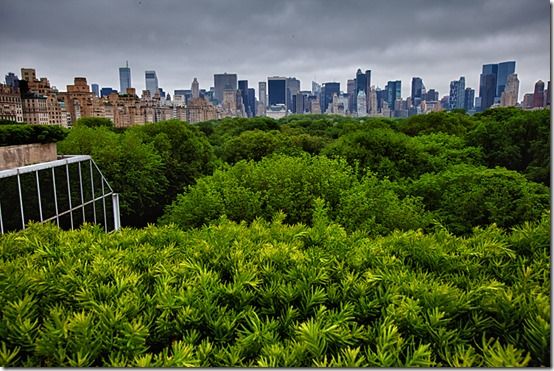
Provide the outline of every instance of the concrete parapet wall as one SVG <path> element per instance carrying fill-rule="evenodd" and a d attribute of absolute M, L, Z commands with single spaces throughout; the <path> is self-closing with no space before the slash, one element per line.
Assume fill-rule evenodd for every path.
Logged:
<path fill-rule="evenodd" d="M 57 159 L 57 148 L 56 143 L 47 143 L 45 144 L 36 143 L 32 144 L 5 146 L 0 147 L 0 170 L 2 170 L 29 165 L 44 162 L 52 161 Z"/>

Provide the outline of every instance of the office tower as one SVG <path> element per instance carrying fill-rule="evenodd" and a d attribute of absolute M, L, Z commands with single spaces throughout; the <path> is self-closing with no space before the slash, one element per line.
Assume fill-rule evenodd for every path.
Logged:
<path fill-rule="evenodd" d="M 152 97 L 157 93 L 159 93 L 158 86 L 158 78 L 157 80 L 156 72 L 152 70 L 147 70 L 149 71 L 145 71 L 145 76 L 146 90 L 150 91 L 149 92 Z"/>
<path fill-rule="evenodd" d="M 307 99 L 307 95 L 304 94 L 300 92 L 298 92 L 293 98 L 294 105 L 293 108 L 293 112 L 297 114 L 302 114 L 304 113 L 306 109 Z"/>
<path fill-rule="evenodd" d="M 536 82 L 533 95 L 533 107 L 544 107 L 545 98 L 544 95 L 544 81 L 540 80 Z"/>
<path fill-rule="evenodd" d="M 191 85 L 192 98 L 195 99 L 199 98 L 200 97 L 199 90 L 199 84 L 196 77 L 195 76 Z"/>
<path fill-rule="evenodd" d="M 237 89 L 224 89 L 223 92 L 223 107 L 226 113 L 235 116 L 237 112 Z"/>
<path fill-rule="evenodd" d="M 97 84 L 91 84 L 91 89 L 93 93 L 96 97 L 99 97 L 100 96 L 99 85 Z"/>
<path fill-rule="evenodd" d="M 429 89 L 425 95 L 425 100 L 428 101 L 438 101 L 439 99 L 439 92 L 438 92 L 434 89 Z"/>
<path fill-rule="evenodd" d="M 500 105 L 506 107 L 512 106 L 516 106 L 518 102 L 519 81 L 517 75 L 518 74 L 513 73 L 507 76 L 507 80 L 505 86 L 501 95 Z"/>
<path fill-rule="evenodd" d="M 419 77 L 413 77 L 412 80 L 411 91 L 411 95 L 412 105 L 417 107 L 424 98 L 423 94 L 425 93 L 425 87 L 424 87 L 422 79 Z"/>
<path fill-rule="evenodd" d="M 328 83 L 324 83 L 322 88 L 323 102 L 321 109 L 321 112 L 324 113 L 326 112 L 333 100 L 333 94 L 339 95 L 340 93 L 340 83 L 338 82 L 326 82 Z"/>
<path fill-rule="evenodd" d="M 131 88 L 131 71 L 128 65 L 128 60 L 125 67 L 120 67 L 119 69 L 120 89 L 120 93 L 122 94 L 126 94 L 128 88 Z"/>
<path fill-rule="evenodd" d="M 280 104 L 286 105 L 287 101 L 287 78 L 274 76 L 275 77 L 268 77 L 268 106 Z"/>
<path fill-rule="evenodd" d="M 385 100 L 387 101 L 388 105 L 389 108 L 393 108 L 397 99 L 401 99 L 401 83 L 400 79 L 395 81 L 388 81 L 388 82 L 385 88 L 386 93 L 386 97 Z"/>
<path fill-rule="evenodd" d="M 317 96 L 319 96 L 321 92 L 321 85 L 314 81 L 312 81 L 312 95 Z"/>
<path fill-rule="evenodd" d="M 487 64 L 483 65 L 482 72 L 480 76 L 479 96 L 481 99 L 481 103 L 480 112 L 485 110 L 494 104 L 496 93 L 497 80 L 498 66 L 497 64 Z"/>
<path fill-rule="evenodd" d="M 449 109 L 464 109 L 465 89 L 465 77 L 461 76 L 459 80 L 455 81 L 451 81 L 450 86 L 449 105 Z"/>
<path fill-rule="evenodd" d="M 551 81 L 548 81 L 547 85 L 546 96 L 546 106 L 550 106 L 551 104 Z"/>
<path fill-rule="evenodd" d="M 214 98 L 221 104 L 223 101 L 223 94 L 224 90 L 238 90 L 237 79 L 237 74 L 232 74 L 224 73 L 222 74 L 214 74 Z"/>
<path fill-rule="evenodd" d="M 246 80 L 239 80 L 238 83 L 238 89 L 240 96 L 240 100 L 238 104 L 240 105 L 241 100 L 244 107 L 244 111 L 247 117 L 252 117 L 252 112 L 249 111 L 248 100 L 248 81 Z"/>
<path fill-rule="evenodd" d="M 469 87 L 465 89 L 464 96 L 464 103 L 463 108 L 467 111 L 472 111 L 474 108 L 475 94 L 475 90 Z"/>
<path fill-rule="evenodd" d="M 112 93 L 117 93 L 117 91 L 110 87 L 103 87 L 100 91 L 100 97 L 105 97 L 109 96 Z"/>
<path fill-rule="evenodd" d="M 11 72 L 9 72 L 5 77 L 5 83 L 13 89 L 18 88 L 19 86 L 19 80 L 18 76 Z"/>
<path fill-rule="evenodd" d="M 300 92 L 300 81 L 293 77 L 288 77 L 287 80 L 286 84 L 287 90 L 287 102 L 286 104 L 288 109 L 292 111 L 293 105 L 293 99 L 292 97 Z"/>
<path fill-rule="evenodd" d="M 256 110 L 256 106 L 255 89 L 253 88 L 248 88 L 247 98 L 248 112 L 250 112 L 250 116 L 248 117 L 253 117 L 257 114 Z"/>
<path fill-rule="evenodd" d="M 516 61 L 508 61 L 506 62 L 502 62 L 498 64 L 497 74 L 496 91 L 496 98 L 500 98 L 505 88 L 507 81 L 508 75 L 515 73 L 515 67 Z"/>
<path fill-rule="evenodd" d="M 351 79 L 347 80 L 347 88 L 348 104 L 348 108 L 350 112 L 356 112 L 357 103 L 356 83 L 357 79 Z"/>
<path fill-rule="evenodd" d="M 367 98 L 365 93 L 362 89 L 358 92 L 357 99 L 357 106 L 356 104 L 357 110 L 357 117 L 363 117 L 367 116 L 367 108 L 366 104 Z"/>

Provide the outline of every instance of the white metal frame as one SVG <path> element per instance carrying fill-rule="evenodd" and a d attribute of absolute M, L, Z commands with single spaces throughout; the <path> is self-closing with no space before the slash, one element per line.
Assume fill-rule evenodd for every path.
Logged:
<path fill-rule="evenodd" d="M 112 200 L 112 209 L 114 226 L 114 230 L 121 229 L 119 206 L 119 194 L 114 192 L 102 173 L 91 157 L 87 155 L 77 155 L 75 156 L 63 156 L 63 158 L 53 161 L 36 164 L 10 169 L 0 171 L 0 178 L 17 177 L 17 181 L 20 211 L 21 217 L 21 227 L 25 230 L 24 201 L 24 191 L 21 187 L 21 175 L 24 174 L 35 172 L 36 176 L 36 181 L 40 222 L 47 222 L 55 220 L 58 226 L 60 221 L 61 216 L 69 214 L 70 218 L 71 229 L 75 229 L 73 213 L 82 210 L 83 221 L 86 221 L 85 210 L 85 206 L 92 204 L 93 210 L 93 222 L 97 225 L 96 210 L 96 201 L 102 200 L 103 210 L 103 219 L 105 231 L 107 231 L 107 221 L 106 198 L 111 196 Z M 54 197 L 55 215 L 44 220 L 43 215 L 39 177 L 39 171 L 51 169 Z M 65 167 L 69 209 L 60 212 L 58 202 L 57 190 L 55 174 L 55 168 Z M 71 188 L 69 172 L 69 164 L 78 163 L 80 203 L 74 206 L 72 205 L 71 194 Z M 91 189 L 92 199 L 85 202 L 84 199 L 82 169 L 81 164 L 86 161 L 89 162 Z M 102 194 L 95 196 L 94 185 L 93 165 L 100 175 Z M 0 233 L 5 234 L 2 204 L 2 200 L 0 200 Z M 106 193 L 105 184 L 109 188 Z"/>

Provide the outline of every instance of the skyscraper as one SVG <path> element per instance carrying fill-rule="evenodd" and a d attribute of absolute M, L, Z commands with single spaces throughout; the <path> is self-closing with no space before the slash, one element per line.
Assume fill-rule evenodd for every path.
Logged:
<path fill-rule="evenodd" d="M 287 78 L 283 77 L 273 76 L 275 77 L 268 77 L 268 106 L 276 105 L 278 104 L 282 104 L 286 105 L 287 101 Z"/>
<path fill-rule="evenodd" d="M 252 116 L 248 109 L 248 80 L 239 80 L 238 83 L 238 89 L 240 92 L 241 99 L 244 106 L 245 112 L 247 115 L 247 117 L 252 117 Z"/>
<path fill-rule="evenodd" d="M 96 97 L 99 97 L 100 95 L 100 93 L 99 86 L 100 85 L 92 83 L 94 84 L 91 84 L 91 90 Z"/>
<path fill-rule="evenodd" d="M 422 79 L 419 77 L 413 77 L 412 79 L 411 92 L 411 96 L 412 104 L 417 107 L 421 102 L 423 100 L 423 96 L 425 88 Z"/>
<path fill-rule="evenodd" d="M 533 107 L 544 107 L 545 98 L 544 97 L 544 83 L 542 80 L 538 80 L 540 81 L 537 81 L 534 88 L 533 99 Z"/>
<path fill-rule="evenodd" d="M 150 91 L 150 93 L 152 97 L 157 93 L 159 93 L 158 80 L 156 74 L 156 72 L 152 70 L 148 70 L 146 71 L 145 72 L 145 76 L 146 90 Z"/>
<path fill-rule="evenodd" d="M 515 67 L 516 61 L 508 61 L 506 62 L 502 62 L 498 64 L 497 76 L 496 89 L 496 98 L 500 98 L 503 91 L 504 91 L 507 81 L 508 75 L 515 73 Z"/>
<path fill-rule="evenodd" d="M 474 108 L 475 94 L 475 90 L 469 87 L 465 89 L 464 96 L 464 104 L 463 108 L 467 111 L 472 111 Z"/>
<path fill-rule="evenodd" d="M 128 88 L 131 88 L 131 71 L 128 65 L 128 60 L 125 67 L 120 67 L 119 69 L 120 89 L 120 93 L 122 94 L 126 94 Z"/>
<path fill-rule="evenodd" d="M 195 77 L 191 85 L 192 97 L 194 99 L 199 98 L 199 84 L 196 77 Z"/>
<path fill-rule="evenodd" d="M 348 108 L 350 112 L 356 112 L 357 102 L 356 83 L 357 79 L 351 79 L 347 80 L 347 88 L 348 104 Z"/>
<path fill-rule="evenodd" d="M 397 99 L 401 99 L 401 83 L 400 79 L 395 81 L 388 81 L 388 82 L 385 88 L 386 92 L 386 98 L 385 98 L 388 104 L 389 108 L 393 108 Z"/>
<path fill-rule="evenodd" d="M 461 76 L 459 80 L 455 81 L 451 81 L 450 86 L 449 105 L 449 109 L 464 109 L 465 89 L 465 77 Z"/>
<path fill-rule="evenodd" d="M 293 96 L 298 94 L 300 91 L 300 80 L 297 79 L 293 77 L 289 77 L 288 79 L 287 77 L 287 108 L 292 111 L 293 105 Z"/>
<path fill-rule="evenodd" d="M 483 111 L 493 105 L 496 93 L 498 66 L 497 64 L 487 64 L 483 65 L 482 72 L 480 76 L 479 96 L 481 102 L 480 111 Z"/>
<path fill-rule="evenodd" d="M 322 89 L 323 101 L 322 109 L 322 113 L 325 113 L 328 108 L 329 108 L 329 104 L 331 104 L 333 100 L 333 94 L 336 94 L 338 97 L 340 93 L 340 83 L 338 82 L 326 82 L 328 83 L 324 83 L 324 85 Z"/>
<path fill-rule="evenodd" d="M 267 83 L 265 82 L 259 82 L 258 95 L 259 105 L 258 103 L 257 115 L 265 115 L 265 111 L 267 106 Z"/>
<path fill-rule="evenodd" d="M 363 117 L 367 116 L 367 109 L 366 102 L 367 100 L 365 92 L 361 89 L 358 93 L 357 98 L 357 117 Z"/>
<path fill-rule="evenodd" d="M 237 74 L 230 74 L 224 73 L 222 74 L 214 74 L 214 96 L 217 101 L 221 104 L 223 101 L 223 90 L 237 90 Z"/>
<path fill-rule="evenodd" d="M 510 106 L 516 106 L 518 102 L 519 82 L 518 77 L 517 79 L 517 74 L 513 73 L 508 75 L 505 87 L 502 93 L 500 103 L 501 106 L 509 107 Z"/>
<path fill-rule="evenodd" d="M 248 111 L 251 116 L 248 117 L 252 117 L 256 116 L 256 106 L 255 89 L 253 88 L 248 88 L 247 97 L 247 99 Z"/>
<path fill-rule="evenodd" d="M 5 81 L 6 85 L 10 86 L 13 88 L 18 88 L 19 86 L 19 80 L 18 76 L 11 72 L 9 72 L 5 77 Z"/>

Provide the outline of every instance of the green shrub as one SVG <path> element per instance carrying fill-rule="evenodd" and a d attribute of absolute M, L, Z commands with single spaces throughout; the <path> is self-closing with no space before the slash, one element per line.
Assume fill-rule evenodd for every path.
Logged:
<path fill-rule="evenodd" d="M 39 143 L 50 143 L 59 141 L 65 138 L 68 133 L 68 130 L 58 125 L 38 125 L 16 124 L 13 125 L 7 124 L 5 125 L 0 125 L 0 146 L 18 145 L 22 144 Z"/>

